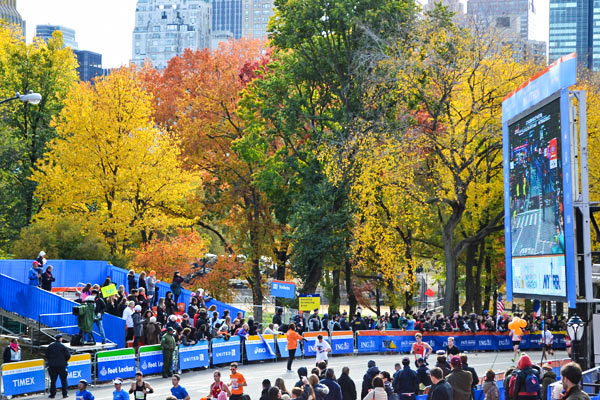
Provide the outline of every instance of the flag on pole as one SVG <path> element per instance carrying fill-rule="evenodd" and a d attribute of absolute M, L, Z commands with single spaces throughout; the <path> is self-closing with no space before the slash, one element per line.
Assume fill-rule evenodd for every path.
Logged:
<path fill-rule="evenodd" d="M 504 304 L 501 293 L 498 294 L 497 307 L 497 316 L 500 316 L 504 311 Z"/>
<path fill-rule="evenodd" d="M 258 335 L 263 343 L 264 344 L 266 345 L 267 349 L 267 350 L 271 356 L 275 356 L 276 355 L 268 341 L 267 342 L 261 333 L 258 333 Z"/>
<path fill-rule="evenodd" d="M 541 305 L 540 300 L 536 299 L 534 300 L 533 309 L 534 315 L 535 317 L 539 317 L 541 314 Z"/>

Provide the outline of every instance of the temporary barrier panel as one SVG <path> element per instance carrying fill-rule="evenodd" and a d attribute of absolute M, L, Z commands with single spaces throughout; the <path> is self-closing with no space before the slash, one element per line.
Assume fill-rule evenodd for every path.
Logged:
<path fill-rule="evenodd" d="M 497 343 L 496 339 L 493 335 L 485 334 L 479 335 L 479 334 L 476 336 L 477 340 L 477 350 L 480 351 L 492 351 L 497 350 Z"/>
<path fill-rule="evenodd" d="M 250 361 L 263 360 L 268 359 L 272 359 L 276 358 L 275 345 L 273 335 L 262 335 L 262 339 L 258 334 L 253 336 L 249 336 L 245 341 L 246 358 Z"/>
<path fill-rule="evenodd" d="M 303 337 L 307 340 L 304 341 L 304 356 L 316 356 L 315 345 L 318 336 L 321 335 L 323 336 L 324 340 L 329 340 L 328 332 L 323 331 L 321 332 L 307 332 L 303 333 Z"/>
<path fill-rule="evenodd" d="M 139 347 L 139 361 L 140 371 L 145 375 L 149 374 L 153 374 L 162 372 L 163 364 L 163 360 L 162 349 L 160 345 L 150 345 L 148 346 L 143 346 Z"/>
<path fill-rule="evenodd" d="M 381 346 L 381 336 L 372 335 L 374 331 L 357 331 L 357 349 L 359 353 L 369 353 L 380 352 Z"/>
<path fill-rule="evenodd" d="M 240 361 L 241 357 L 240 344 L 240 336 L 232 336 L 227 341 L 222 338 L 216 338 L 211 341 L 212 355 L 212 362 L 214 365 L 227 363 L 236 361 Z"/>
<path fill-rule="evenodd" d="M 102 284 L 109 273 L 110 265 L 105 261 L 73 260 L 47 260 L 47 264 L 43 267 L 44 271 L 47 265 L 53 265 L 52 275 L 56 279 L 53 283 L 53 287 L 76 287 L 80 282 L 84 284 L 88 282 Z M 32 265 L 33 260 L 13 259 L 8 260 L 0 260 L 0 273 L 9 276 L 23 283 L 28 283 L 28 272 Z"/>
<path fill-rule="evenodd" d="M 287 335 L 283 334 L 278 334 L 277 337 L 277 346 L 281 358 L 287 358 L 289 357 L 289 353 L 287 349 Z"/>
<path fill-rule="evenodd" d="M 44 362 L 43 358 L 34 360 L 9 363 L 2 364 L 2 379 L 4 395 L 9 396 L 44 391 L 46 386 L 45 383 Z"/>
<path fill-rule="evenodd" d="M 346 354 L 354 352 L 354 337 L 352 331 L 333 331 L 331 334 L 331 340 L 332 354 Z"/>
<path fill-rule="evenodd" d="M 86 381 L 91 382 L 91 354 L 87 353 L 81 354 L 73 354 L 69 360 L 67 369 L 68 373 L 68 378 L 67 380 L 68 386 L 76 386 L 82 378 L 86 380 Z M 60 378 L 59 376 L 58 381 L 61 382 Z M 57 382 L 57 386 L 59 385 Z"/>
<path fill-rule="evenodd" d="M 97 362 L 98 380 L 103 381 L 111 380 L 117 378 L 131 378 L 135 377 L 136 368 L 135 349 L 131 348 L 126 348 L 126 349 L 98 352 L 97 355 Z"/>
<path fill-rule="evenodd" d="M 208 345 L 208 341 L 204 340 L 192 346 L 187 346 L 179 345 L 179 357 L 180 369 L 184 370 L 187 369 L 202 367 L 208 367 L 210 363 L 209 356 Z"/>

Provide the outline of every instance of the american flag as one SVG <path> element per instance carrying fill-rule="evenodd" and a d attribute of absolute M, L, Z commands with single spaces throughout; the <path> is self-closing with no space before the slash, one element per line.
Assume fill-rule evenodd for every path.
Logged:
<path fill-rule="evenodd" d="M 501 293 L 499 293 L 497 303 L 497 315 L 500 316 L 504 311 L 504 304 Z"/>

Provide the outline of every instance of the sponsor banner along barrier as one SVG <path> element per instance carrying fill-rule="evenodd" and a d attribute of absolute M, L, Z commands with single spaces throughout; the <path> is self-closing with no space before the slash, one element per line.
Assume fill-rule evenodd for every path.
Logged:
<path fill-rule="evenodd" d="M 307 332 L 303 333 L 303 337 L 307 340 L 303 344 L 304 352 L 304 356 L 316 356 L 315 345 L 316 340 L 317 342 L 317 336 L 322 335 L 325 340 L 329 341 L 329 335 L 327 331 L 320 331 L 316 332 Z"/>
<path fill-rule="evenodd" d="M 208 367 L 210 363 L 208 345 L 208 341 L 203 340 L 192 346 L 179 345 L 179 362 L 181 370 L 203 367 Z"/>
<path fill-rule="evenodd" d="M 353 331 L 333 331 L 331 335 L 331 340 L 332 354 L 346 354 L 354 352 L 354 340 Z"/>
<path fill-rule="evenodd" d="M 459 332 L 433 332 L 423 334 L 423 342 L 430 344 L 434 351 L 445 349 L 448 337 L 454 337 L 456 346 L 461 350 L 470 351 L 489 351 L 508 350 L 512 349 L 512 342 L 510 337 L 507 333 L 489 332 L 472 334 Z M 407 353 L 411 351 L 411 346 L 415 342 L 414 331 L 377 331 L 357 331 L 357 349 L 359 353 L 386 352 L 398 352 Z M 536 332 L 523 335 L 520 346 L 521 350 L 538 350 L 542 348 L 541 333 Z M 567 333 L 562 332 L 553 332 L 554 337 L 553 348 L 558 349 L 565 349 L 564 337 Z"/>
<path fill-rule="evenodd" d="M 212 363 L 216 365 L 219 364 L 229 363 L 234 361 L 239 362 L 241 358 L 240 343 L 240 336 L 233 336 L 227 340 L 220 338 L 212 339 L 211 343 L 212 353 Z"/>
<path fill-rule="evenodd" d="M 108 351 L 104 351 L 96 353 L 97 359 L 97 377 L 99 381 L 105 381 L 112 380 L 118 377 L 121 378 L 131 378 L 135 377 L 136 367 L 135 349 L 131 348 L 123 349 Z"/>
<path fill-rule="evenodd" d="M 149 374 L 153 374 L 162 372 L 163 363 L 163 359 L 162 350 L 160 345 L 150 345 L 148 346 L 143 346 L 139 347 L 139 361 L 140 371 L 145 375 Z"/>
<path fill-rule="evenodd" d="M 278 351 L 279 351 L 280 358 L 287 358 L 289 357 L 289 353 L 287 349 L 287 336 L 284 334 L 278 334 L 276 338 Z"/>
<path fill-rule="evenodd" d="M 270 359 L 276 359 L 275 344 L 273 335 L 261 335 L 255 335 L 253 336 L 249 336 L 245 341 L 245 346 L 246 356 L 248 361 L 252 361 Z"/>
<path fill-rule="evenodd" d="M 9 396 L 44 391 L 46 386 L 45 381 L 44 359 L 36 359 L 36 360 L 8 363 L 2 364 L 2 372 L 3 394 Z"/>
<path fill-rule="evenodd" d="M 91 354 L 87 353 L 83 354 L 73 354 L 68 362 L 68 366 L 67 370 L 68 374 L 67 382 L 68 386 L 76 386 L 82 378 L 86 380 L 86 381 L 91 382 L 92 378 L 91 371 Z M 59 375 L 57 386 L 62 386 L 62 382 Z"/>

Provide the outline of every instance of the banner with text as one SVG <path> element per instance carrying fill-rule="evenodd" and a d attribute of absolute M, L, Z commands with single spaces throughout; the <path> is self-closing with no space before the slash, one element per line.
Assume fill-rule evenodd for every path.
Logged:
<path fill-rule="evenodd" d="M 304 348 L 304 356 L 316 356 L 315 343 L 317 340 L 318 335 L 322 335 L 325 341 L 326 339 L 329 343 L 329 340 L 328 332 L 324 331 L 320 332 L 307 332 L 303 333 L 303 337 L 306 339 L 303 344 Z"/>
<path fill-rule="evenodd" d="M 213 339 L 211 342 L 212 352 L 212 363 L 215 365 L 228 363 L 236 361 L 237 362 L 241 360 L 240 340 L 240 336 L 232 336 L 227 340 L 220 338 Z"/>
<path fill-rule="evenodd" d="M 299 310 L 306 311 L 311 311 L 315 309 L 320 309 L 320 294 L 300 294 L 299 297 Z"/>
<path fill-rule="evenodd" d="M 278 348 L 280 358 L 288 358 L 289 356 L 289 352 L 287 349 L 287 336 L 284 334 L 278 334 L 277 337 L 277 350 Z"/>
<path fill-rule="evenodd" d="M 68 362 L 68 378 L 67 380 L 68 386 L 76 386 L 82 378 L 86 380 L 86 381 L 91 382 L 91 354 L 88 353 L 84 354 L 73 354 Z M 61 381 L 59 376 L 58 381 L 59 383 Z M 63 383 L 60 383 L 61 387 Z M 57 386 L 59 385 L 57 382 Z"/>
<path fill-rule="evenodd" d="M 179 356 L 180 370 L 203 367 L 208 367 L 210 363 L 209 356 L 208 345 L 208 341 L 203 340 L 192 346 L 187 346 L 179 345 Z"/>
<path fill-rule="evenodd" d="M 274 340 L 273 335 L 262 335 L 262 339 L 258 334 L 254 336 L 250 336 L 246 339 L 245 344 L 246 356 L 249 361 L 263 360 L 268 359 L 272 359 L 276 358 L 275 348 L 275 344 Z"/>
<path fill-rule="evenodd" d="M 291 299 L 295 298 L 295 282 L 287 282 L 283 281 L 273 280 L 271 287 L 271 296 L 276 297 L 287 298 L 291 298 Z"/>
<path fill-rule="evenodd" d="M 2 364 L 2 372 L 3 394 L 9 396 L 44 391 L 46 387 L 45 381 L 44 362 L 43 358 L 34 360 L 9 363 Z"/>
<path fill-rule="evenodd" d="M 105 381 L 112 380 L 116 378 L 131 378 L 135 377 L 136 367 L 135 349 L 131 348 L 99 352 L 97 352 L 97 373 L 99 381 Z"/>
<path fill-rule="evenodd" d="M 143 346 L 139 347 L 139 362 L 140 370 L 144 375 L 151 374 L 161 373 L 163 366 L 163 359 L 162 350 L 160 345 L 151 345 L 147 346 Z"/>
<path fill-rule="evenodd" d="M 345 354 L 354 352 L 354 340 L 353 331 L 333 331 L 331 335 L 331 340 L 332 354 Z"/>

